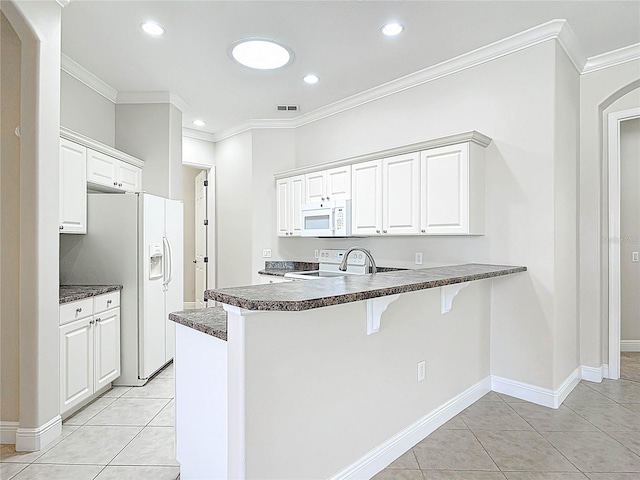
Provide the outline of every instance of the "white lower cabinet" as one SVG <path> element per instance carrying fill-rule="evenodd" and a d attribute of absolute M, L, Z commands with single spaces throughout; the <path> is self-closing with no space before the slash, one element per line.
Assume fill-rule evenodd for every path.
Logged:
<path fill-rule="evenodd" d="M 119 292 L 112 292 L 89 299 L 82 300 L 61 305 L 60 310 L 59 344 L 60 348 L 60 412 L 63 414 L 87 401 L 95 393 L 120 376 L 120 321 Z M 104 305 L 110 306 L 107 310 Z"/>

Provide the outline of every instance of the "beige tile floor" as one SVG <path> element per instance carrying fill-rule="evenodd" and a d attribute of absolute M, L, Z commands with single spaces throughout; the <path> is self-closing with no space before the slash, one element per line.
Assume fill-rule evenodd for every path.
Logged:
<path fill-rule="evenodd" d="M 374 478 L 378 480 L 505 480 L 640 480 L 640 383 L 626 380 L 614 381 L 606 380 L 601 383 L 581 382 L 557 411 L 494 393 L 489 393 L 418 444 Z M 35 479 L 58 480 L 175 480 L 179 472 L 174 453 L 173 366 L 169 365 L 143 388 L 115 388 L 64 422 L 62 438 L 42 451 L 24 454 L 15 452 L 13 446 L 3 445 L 0 464 L 0 479 L 30 480 Z"/>
<path fill-rule="evenodd" d="M 179 474 L 179 466 L 175 459 L 174 446 L 174 395 L 174 369 L 171 363 L 144 386 L 136 388 L 115 387 L 74 415 L 63 422 L 63 436 L 39 452 L 28 453 L 16 452 L 13 445 L 2 445 L 0 455 L 0 480 L 175 480 Z"/>
<path fill-rule="evenodd" d="M 640 382 L 640 352 L 621 352 L 620 367 L 620 377 L 629 380 Z"/>
<path fill-rule="evenodd" d="M 558 410 L 554 410 L 491 392 L 448 422 L 414 447 L 376 476 L 375 480 L 582 480 L 640 480 L 640 383 L 627 380 L 605 380 L 601 383 L 580 382 Z"/>

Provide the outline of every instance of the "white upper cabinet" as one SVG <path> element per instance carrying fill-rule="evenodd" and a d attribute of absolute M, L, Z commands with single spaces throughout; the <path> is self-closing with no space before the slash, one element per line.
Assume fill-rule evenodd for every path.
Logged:
<path fill-rule="evenodd" d="M 371 161 L 352 165 L 352 235 L 410 235 L 419 233 L 419 200 L 420 196 L 419 181 L 419 153 L 411 153 L 378 160 Z"/>
<path fill-rule="evenodd" d="M 304 175 L 305 191 L 304 203 L 315 203 L 323 201 L 330 201 L 342 199 L 351 199 L 351 165 L 344 166 L 310 173 Z"/>
<path fill-rule="evenodd" d="M 59 233 L 87 234 L 87 190 L 86 169 L 87 151 L 85 147 L 65 139 L 60 139 L 59 194 Z"/>
<path fill-rule="evenodd" d="M 453 235 L 483 235 L 485 230 L 484 148 L 474 143 L 468 142 L 460 144 L 444 146 L 421 152 L 421 214 L 420 231 L 424 234 Z"/>
<path fill-rule="evenodd" d="M 141 191 L 141 168 L 121 161 L 115 158 L 100 152 L 88 149 L 87 170 L 87 182 L 112 189 L 126 191 Z"/>
<path fill-rule="evenodd" d="M 382 165 L 380 160 L 372 160 L 374 161 L 365 162 L 352 165 L 352 235 L 377 235 L 382 233 Z"/>
<path fill-rule="evenodd" d="M 419 171 L 420 163 L 419 152 L 392 157 L 382 160 L 382 195 L 383 205 L 382 209 L 383 215 L 383 234 L 404 235 L 415 235 L 419 233 L 419 216 L 420 182 Z"/>
<path fill-rule="evenodd" d="M 285 237 L 294 236 L 300 236 L 301 232 L 301 206 L 305 198 L 305 175 L 298 176 L 277 180 L 277 235 Z"/>

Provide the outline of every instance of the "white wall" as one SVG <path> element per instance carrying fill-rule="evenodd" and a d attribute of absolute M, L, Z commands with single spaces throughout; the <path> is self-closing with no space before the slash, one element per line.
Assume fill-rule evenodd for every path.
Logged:
<path fill-rule="evenodd" d="M 61 102 L 60 121 L 61 125 L 81 134 L 112 147 L 115 147 L 115 104 L 86 85 L 65 72 L 61 70 Z"/>
<path fill-rule="evenodd" d="M 640 252 L 640 119 L 622 121 L 620 128 L 620 184 L 621 201 L 620 210 L 620 224 L 621 302 L 621 340 L 640 342 L 640 263 L 632 263 L 632 252 Z"/>
<path fill-rule="evenodd" d="M 252 173 L 252 136 L 250 131 L 221 141 L 216 146 L 216 230 L 217 234 L 216 257 L 217 266 L 216 277 L 217 288 L 252 284 L 252 264 L 251 255 L 253 240 L 253 212 Z"/>
<path fill-rule="evenodd" d="M 606 113 L 640 106 L 640 59 L 582 75 L 580 79 L 580 140 L 579 219 L 580 297 L 579 301 L 580 323 L 580 364 L 597 368 L 608 362 L 608 276 L 608 216 L 606 162 Z"/>
<path fill-rule="evenodd" d="M 0 152 L 2 159 L 0 166 L 0 216 L 2 227 L 0 234 L 0 329 L 1 334 L 0 359 L 0 421 L 11 422 L 19 422 L 20 382 L 20 354 L 19 343 L 20 327 L 19 304 L 17 300 L 20 296 L 20 229 L 16 227 L 20 224 L 20 141 L 13 131 L 20 124 L 21 42 L 4 14 L 0 13 L 0 75 L 0 96 L 2 100 L 2 108 L 0 114 L 1 137 Z"/>
<path fill-rule="evenodd" d="M 209 168 L 215 165 L 215 148 L 216 144 L 212 142 L 194 138 L 182 135 L 182 156 L 183 164 L 195 167 Z"/>

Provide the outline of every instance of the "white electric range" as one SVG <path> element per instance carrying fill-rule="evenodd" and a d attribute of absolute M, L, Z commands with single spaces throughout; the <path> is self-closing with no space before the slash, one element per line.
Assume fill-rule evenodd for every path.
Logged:
<path fill-rule="evenodd" d="M 352 251 L 347 259 L 347 271 L 340 271 L 339 266 L 343 259 L 346 250 L 331 249 L 320 250 L 319 257 L 319 266 L 318 270 L 285 273 L 284 278 L 291 280 L 308 280 L 332 277 L 339 277 L 349 275 L 359 275 L 369 273 L 369 260 L 365 254 L 359 251 Z"/>

